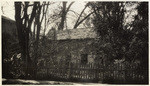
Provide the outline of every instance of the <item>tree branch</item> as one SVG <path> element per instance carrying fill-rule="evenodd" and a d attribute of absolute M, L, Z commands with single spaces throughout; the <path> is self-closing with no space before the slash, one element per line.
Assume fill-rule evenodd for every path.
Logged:
<path fill-rule="evenodd" d="M 76 16 L 80 15 L 78 13 L 72 10 L 70 10 L 68 11 L 73 12 Z"/>
<path fill-rule="evenodd" d="M 83 19 L 78 23 L 74 26 L 74 30 L 76 28 L 86 19 L 92 14 L 95 12 L 92 12 L 85 17 L 83 18 L 85 19 Z"/>
<path fill-rule="evenodd" d="M 74 2 L 71 2 L 67 8 L 66 11 L 66 15 L 67 13 Z"/>
<path fill-rule="evenodd" d="M 80 14 L 74 26 L 74 29 L 76 27 L 80 19 L 80 18 L 87 7 L 89 5 L 86 5 Z"/>
<path fill-rule="evenodd" d="M 46 15 L 49 5 L 48 4 L 45 11 L 45 4 L 46 4 L 45 2 L 43 9 L 43 15 L 41 21 L 42 22 L 44 18 L 44 15 Z M 50 2 L 46 3 L 49 4 L 49 3 Z"/>

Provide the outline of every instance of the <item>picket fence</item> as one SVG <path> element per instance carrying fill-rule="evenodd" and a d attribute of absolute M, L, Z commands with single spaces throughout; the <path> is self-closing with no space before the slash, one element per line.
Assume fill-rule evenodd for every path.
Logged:
<path fill-rule="evenodd" d="M 102 83 L 119 84 L 147 84 L 148 82 L 148 69 L 143 68 L 138 64 L 120 63 L 122 64 L 96 64 L 92 63 L 86 64 L 73 63 L 69 63 L 69 65 L 66 65 L 58 62 L 54 64 L 50 64 L 45 66 L 39 66 L 36 71 L 36 79 L 56 80 L 61 81 L 69 81 L 86 82 L 95 82 Z"/>

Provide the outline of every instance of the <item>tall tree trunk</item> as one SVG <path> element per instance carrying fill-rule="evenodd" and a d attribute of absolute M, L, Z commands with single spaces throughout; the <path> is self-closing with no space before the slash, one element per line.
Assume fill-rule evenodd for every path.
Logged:
<path fill-rule="evenodd" d="M 24 25 L 22 21 L 24 20 L 21 18 L 21 2 L 16 2 L 15 5 L 15 13 L 16 25 L 18 33 L 19 44 L 20 44 L 22 56 L 23 59 L 26 63 L 26 75 L 28 75 L 28 65 L 31 61 L 29 55 L 29 47 L 28 46 L 29 38 L 28 29 L 30 28 L 26 28 L 25 24 Z M 25 23 L 26 23 L 27 20 L 25 20 Z M 24 16 L 27 17 L 27 15 Z"/>
<path fill-rule="evenodd" d="M 67 2 L 63 2 L 63 6 L 62 10 L 61 21 L 59 25 L 58 30 L 63 30 L 64 26 L 64 22 L 66 18 L 66 6 Z"/>
<path fill-rule="evenodd" d="M 58 27 L 58 30 L 63 30 L 64 28 L 64 26 L 66 19 L 67 14 L 70 8 L 74 2 L 71 2 L 68 7 L 66 7 L 67 3 L 68 2 L 64 1 L 61 3 L 63 4 L 61 17 L 61 21 Z"/>
<path fill-rule="evenodd" d="M 35 26 L 36 31 L 35 34 L 36 32 L 35 36 L 34 47 L 33 46 L 34 50 L 33 54 L 34 52 L 34 65 L 35 71 L 37 67 L 37 65 L 38 51 L 39 35 L 40 31 L 40 27 L 41 29 L 40 24 L 41 26 L 40 21 L 40 17 L 41 9 L 40 3 L 38 3 L 38 7 L 36 16 L 35 20 L 36 28 Z M 35 72 L 35 77 L 36 75 L 36 71 Z M 35 31 L 35 30 L 34 29 L 34 31 Z"/>
<path fill-rule="evenodd" d="M 18 33 L 19 44 L 20 44 L 21 49 L 22 57 L 25 62 L 26 66 L 26 73 L 27 77 L 26 77 L 27 79 L 29 74 L 30 76 L 31 57 L 30 59 L 29 50 L 29 35 L 31 28 L 32 22 L 35 17 L 36 11 L 36 7 L 37 9 L 36 3 L 34 3 L 33 8 L 30 19 L 29 20 L 29 15 L 27 14 L 28 8 L 28 6 L 29 2 L 25 2 L 24 9 L 23 7 L 23 12 L 22 12 L 24 15 L 21 19 L 21 13 L 22 7 L 21 8 L 22 2 L 15 2 L 15 13 L 16 25 Z"/>

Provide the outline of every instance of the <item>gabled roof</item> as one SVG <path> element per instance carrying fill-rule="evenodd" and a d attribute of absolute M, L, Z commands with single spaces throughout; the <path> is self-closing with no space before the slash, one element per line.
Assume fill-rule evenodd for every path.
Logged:
<path fill-rule="evenodd" d="M 95 31 L 94 28 L 76 28 L 78 29 L 74 29 L 60 30 L 54 31 L 54 29 L 49 31 L 48 36 L 49 39 L 53 39 L 54 37 L 54 32 L 55 34 L 55 39 L 58 40 L 73 39 L 83 39 L 92 38 L 96 38 L 96 36 L 97 36 Z"/>
<path fill-rule="evenodd" d="M 9 18 L 2 15 L 2 17 L 1 15 L 2 19 L 6 20 L 12 23 L 16 23 L 14 22 L 16 21 Z"/>

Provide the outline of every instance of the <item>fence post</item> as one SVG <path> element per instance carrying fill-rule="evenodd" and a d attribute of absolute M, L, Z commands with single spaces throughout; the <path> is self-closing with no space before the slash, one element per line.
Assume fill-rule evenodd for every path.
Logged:
<path fill-rule="evenodd" d="M 124 83 L 126 83 L 127 75 L 127 66 L 126 68 L 127 64 L 125 61 L 124 66 Z"/>
<path fill-rule="evenodd" d="M 35 80 L 39 77 L 37 77 L 37 72 L 38 70 L 36 66 L 35 65 L 33 69 L 34 69 L 33 73 L 34 71 L 34 78 Z"/>
<path fill-rule="evenodd" d="M 95 68 L 94 66 L 95 72 L 95 81 L 98 82 L 98 68 L 97 70 L 98 66 L 98 64 L 97 62 L 95 66 L 94 64 Z"/>
<path fill-rule="evenodd" d="M 69 73 L 69 77 L 70 81 L 72 78 L 71 74 L 72 76 L 72 63 L 70 61 Z"/>

